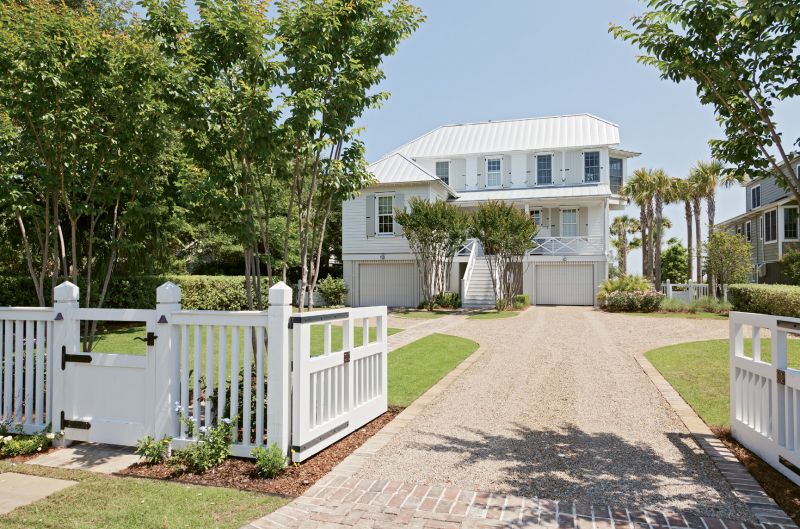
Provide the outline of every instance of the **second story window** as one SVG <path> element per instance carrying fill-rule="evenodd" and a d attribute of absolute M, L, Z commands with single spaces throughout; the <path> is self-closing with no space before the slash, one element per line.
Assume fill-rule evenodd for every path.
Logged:
<path fill-rule="evenodd" d="M 502 182 L 502 158 L 486 158 L 486 187 L 500 187 Z"/>
<path fill-rule="evenodd" d="M 536 181 L 537 185 L 547 185 L 552 184 L 552 169 L 553 155 L 551 154 L 536 155 Z"/>
<path fill-rule="evenodd" d="M 394 234 L 394 197 L 391 195 L 383 195 L 377 197 L 377 235 L 390 235 Z"/>
<path fill-rule="evenodd" d="M 745 237 L 747 241 L 747 242 L 751 242 L 751 223 L 752 222 L 748 221 L 745 224 Z"/>
<path fill-rule="evenodd" d="M 542 225 L 541 224 L 541 211 L 540 209 L 530 210 L 530 217 L 537 227 Z"/>
<path fill-rule="evenodd" d="M 449 184 L 450 161 L 437 161 L 435 166 L 436 176 L 446 184 Z"/>
<path fill-rule="evenodd" d="M 765 242 L 773 242 L 777 240 L 777 210 L 772 210 L 764 214 L 764 238 Z"/>
<path fill-rule="evenodd" d="M 618 193 L 623 184 L 623 160 L 620 158 L 613 158 L 609 158 L 609 173 L 611 189 L 613 193 Z"/>
<path fill-rule="evenodd" d="M 798 208 L 794 207 L 784 209 L 784 239 L 798 239 Z"/>
<path fill-rule="evenodd" d="M 565 209 L 561 211 L 561 237 L 576 237 L 578 234 L 578 213 L 577 209 Z"/>
<path fill-rule="evenodd" d="M 752 187 L 750 191 L 751 197 L 751 209 L 754 209 L 760 207 L 761 203 L 760 185 Z"/>
<path fill-rule="evenodd" d="M 600 154 L 598 151 L 584 152 L 584 182 L 591 183 L 595 183 L 600 181 Z"/>

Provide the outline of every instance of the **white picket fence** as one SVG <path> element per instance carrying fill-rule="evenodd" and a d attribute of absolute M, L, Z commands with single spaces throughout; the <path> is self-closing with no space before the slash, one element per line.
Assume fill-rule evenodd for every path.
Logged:
<path fill-rule="evenodd" d="M 54 431 L 64 430 L 66 439 L 132 445 L 144 435 L 173 437 L 173 446 L 179 447 L 197 441 L 197 432 L 226 420 L 236 420 L 231 454 L 248 458 L 255 446 L 276 443 L 297 462 L 305 459 L 387 411 L 387 315 L 386 306 L 292 314 L 292 290 L 281 282 L 270 289 L 268 311 L 182 311 L 180 288 L 168 282 L 157 289 L 157 309 L 79 309 L 79 288 L 66 282 L 55 289 L 54 308 L 0 308 L 0 417 L 27 432 L 40 431 L 51 424 Z M 145 355 L 82 352 L 80 324 L 85 321 L 141 322 L 145 324 Z M 333 334 L 341 335 L 340 344 L 334 345 Z M 362 333 L 360 343 L 356 340 L 356 325 Z M 189 429 L 180 416 L 192 423 Z"/>
<path fill-rule="evenodd" d="M 752 313 L 731 312 L 729 316 L 730 329 L 730 421 L 732 434 L 737 440 L 794 482 L 800 485 L 800 369 L 788 367 L 787 342 L 789 335 L 800 335 L 800 319 Z M 760 344 L 763 338 L 770 338 L 769 359 L 765 357 Z M 750 327 L 750 347 L 747 348 L 746 327 Z"/>

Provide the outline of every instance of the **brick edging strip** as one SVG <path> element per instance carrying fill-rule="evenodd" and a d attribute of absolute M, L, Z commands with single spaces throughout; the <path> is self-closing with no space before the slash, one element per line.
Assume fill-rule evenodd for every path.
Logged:
<path fill-rule="evenodd" d="M 743 502 L 757 520 L 763 524 L 778 524 L 786 528 L 797 528 L 797 526 L 785 512 L 763 489 L 736 457 L 710 429 L 706 424 L 644 355 L 634 355 L 635 360 L 695 439 L 730 485 L 735 496 Z"/>

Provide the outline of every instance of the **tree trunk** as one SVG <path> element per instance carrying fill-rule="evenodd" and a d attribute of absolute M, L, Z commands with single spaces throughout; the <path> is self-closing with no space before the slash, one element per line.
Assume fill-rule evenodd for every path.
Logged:
<path fill-rule="evenodd" d="M 653 242 L 653 254 L 654 274 L 653 278 L 656 291 L 661 291 L 661 247 L 663 235 L 663 197 L 659 192 L 655 198 L 655 229 L 656 236 Z"/>
<path fill-rule="evenodd" d="M 698 283 L 702 283 L 702 248 L 701 215 L 701 199 L 697 197 L 693 199 L 693 205 L 696 240 L 696 274 Z"/>
<path fill-rule="evenodd" d="M 710 240 L 714 230 L 715 208 L 715 197 L 713 192 L 706 197 L 707 205 L 708 227 L 708 240 Z M 716 289 L 716 278 L 712 273 L 708 273 L 709 295 L 716 298 L 717 294 Z"/>
<path fill-rule="evenodd" d="M 685 217 L 687 229 L 687 278 L 691 281 L 693 277 L 693 238 L 692 215 L 692 207 L 690 201 L 684 201 L 685 209 Z"/>
<path fill-rule="evenodd" d="M 647 216 L 646 205 L 643 204 L 640 208 L 640 228 L 642 240 L 641 249 L 642 247 L 642 272 L 643 276 L 648 277 L 648 270 L 647 266 L 648 256 L 647 239 L 648 235 Z"/>

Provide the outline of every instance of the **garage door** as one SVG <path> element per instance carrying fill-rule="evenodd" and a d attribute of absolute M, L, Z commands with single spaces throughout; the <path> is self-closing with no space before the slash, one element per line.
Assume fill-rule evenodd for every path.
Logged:
<path fill-rule="evenodd" d="M 565 264 L 564 263 L 536 265 L 536 290 L 535 303 L 542 305 L 593 305 L 595 288 L 594 283 L 594 269 L 593 264 L 575 263 Z"/>
<path fill-rule="evenodd" d="M 359 306 L 365 306 L 386 305 L 392 307 L 416 307 L 420 301 L 419 280 L 415 262 L 360 263 L 359 268 Z"/>

